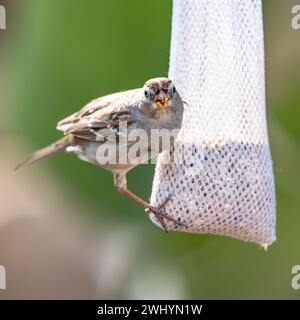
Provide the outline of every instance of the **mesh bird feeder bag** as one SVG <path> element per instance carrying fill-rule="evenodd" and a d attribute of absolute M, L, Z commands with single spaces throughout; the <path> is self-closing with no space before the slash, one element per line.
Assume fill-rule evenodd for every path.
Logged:
<path fill-rule="evenodd" d="M 171 194 L 171 197 L 164 209 L 167 214 L 184 223 L 187 227 L 175 224 L 171 221 L 165 221 L 169 230 L 205 233 L 224 235 L 266 246 L 275 241 L 275 196 L 272 163 L 270 154 L 265 111 L 264 56 L 262 10 L 261 0 L 183 0 L 173 0 L 173 10 L 169 77 L 173 80 L 184 101 L 189 104 L 185 107 L 182 127 L 172 149 L 161 154 L 158 159 L 153 185 L 151 204 L 157 207 Z M 160 225 L 155 216 L 151 215 L 152 222 Z M 167 162 L 171 154 L 171 162 Z"/>

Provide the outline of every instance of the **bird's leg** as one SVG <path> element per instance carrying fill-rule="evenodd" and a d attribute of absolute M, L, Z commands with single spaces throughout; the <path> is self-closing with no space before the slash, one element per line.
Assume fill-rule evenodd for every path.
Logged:
<path fill-rule="evenodd" d="M 151 205 L 127 189 L 126 172 L 125 174 L 121 173 L 120 174 L 115 173 L 114 176 L 114 182 L 116 190 L 121 193 L 134 200 L 143 206 L 148 214 L 151 212 L 155 215 L 161 224 L 163 228 L 167 231 L 167 228 L 163 218 L 165 218 L 179 225 L 185 226 L 182 222 L 178 221 L 172 217 L 162 212 L 161 211 L 161 210 L 166 204 L 170 199 L 170 197 L 167 198 L 157 209 L 152 207 Z"/>

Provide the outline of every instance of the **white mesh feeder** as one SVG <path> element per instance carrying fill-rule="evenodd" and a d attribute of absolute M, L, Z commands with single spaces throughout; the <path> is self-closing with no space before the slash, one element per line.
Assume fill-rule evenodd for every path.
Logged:
<path fill-rule="evenodd" d="M 164 152 L 159 156 L 154 179 L 151 200 L 152 206 L 158 206 L 171 194 L 171 198 L 165 207 L 165 213 L 185 223 L 187 228 L 165 221 L 169 230 L 174 230 L 224 235 L 267 246 L 276 240 L 275 227 L 276 222 L 274 180 L 267 130 L 265 108 L 264 56 L 262 13 L 261 0 L 183 0 L 173 0 L 173 8 L 170 67 L 169 76 L 173 80 L 181 95 L 188 104 L 185 108 L 182 127 L 172 150 Z M 170 151 L 174 159 L 166 165 Z M 152 215 L 151 220 L 158 225 L 156 218 Z"/>

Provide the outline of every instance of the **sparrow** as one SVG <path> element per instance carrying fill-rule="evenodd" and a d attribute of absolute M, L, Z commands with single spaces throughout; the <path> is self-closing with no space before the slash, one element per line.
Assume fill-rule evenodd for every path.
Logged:
<path fill-rule="evenodd" d="M 148 80 L 143 87 L 111 94 L 98 98 L 85 105 L 81 110 L 58 122 L 57 129 L 64 133 L 64 137 L 48 146 L 35 152 L 16 167 L 15 170 L 19 170 L 25 166 L 63 151 L 74 153 L 82 160 L 89 162 L 97 166 L 112 171 L 114 178 L 114 185 L 117 191 L 131 198 L 143 206 L 148 214 L 153 213 L 163 228 L 167 231 L 164 219 L 172 220 L 175 224 L 184 225 L 183 223 L 162 212 L 163 207 L 170 198 L 169 196 L 159 207 L 155 208 L 132 192 L 128 190 L 126 176 L 128 172 L 136 166 L 154 157 L 171 146 L 173 142 L 166 146 L 159 142 L 155 147 L 150 141 L 152 132 L 159 130 L 168 130 L 176 133 L 171 137 L 175 138 L 181 127 L 184 107 L 184 102 L 170 79 L 163 77 Z M 142 132 L 145 139 L 140 139 L 139 152 L 134 152 L 129 156 L 130 149 L 136 141 L 129 141 L 128 135 Z M 101 152 L 105 149 L 106 153 Z"/>

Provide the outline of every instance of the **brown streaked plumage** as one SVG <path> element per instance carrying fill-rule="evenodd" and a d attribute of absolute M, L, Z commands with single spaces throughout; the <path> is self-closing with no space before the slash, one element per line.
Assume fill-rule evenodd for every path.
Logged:
<path fill-rule="evenodd" d="M 74 152 L 81 159 L 113 172 L 115 186 L 117 190 L 143 205 L 147 212 L 154 213 L 164 229 L 165 227 L 164 218 L 178 224 L 182 223 L 161 212 L 164 204 L 157 208 L 153 208 L 146 202 L 131 192 L 127 188 L 126 176 L 127 172 L 139 164 L 149 159 L 163 150 L 160 146 L 157 150 L 147 144 L 142 146 L 139 156 L 126 163 L 120 161 L 120 155 L 128 156 L 129 149 L 135 142 L 130 141 L 126 138 L 132 131 L 143 129 L 149 139 L 152 129 L 165 129 L 169 130 L 180 129 L 183 115 L 183 103 L 171 80 L 166 78 L 156 78 L 147 81 L 142 88 L 135 89 L 112 94 L 98 98 L 90 102 L 79 111 L 59 122 L 56 128 L 64 133 L 64 137 L 47 147 L 37 151 L 19 165 L 16 170 L 21 169 L 26 165 L 51 156 L 61 151 Z M 104 145 L 116 147 L 117 161 L 99 162 L 98 151 Z"/>

